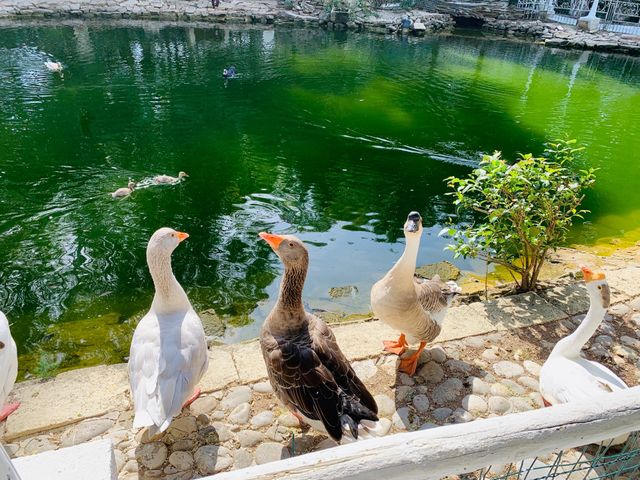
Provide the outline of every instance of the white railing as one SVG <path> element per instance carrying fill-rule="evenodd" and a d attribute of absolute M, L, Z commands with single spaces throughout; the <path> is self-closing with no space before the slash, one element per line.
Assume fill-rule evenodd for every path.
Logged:
<path fill-rule="evenodd" d="M 438 480 L 447 475 L 466 473 L 491 465 L 506 464 L 541 455 L 560 449 L 568 449 L 611 438 L 640 429 L 640 386 L 595 398 L 587 403 L 574 403 L 461 424 L 439 427 L 428 430 L 405 433 L 355 443 L 275 462 L 207 477 L 211 480 L 326 480 L 332 479 L 351 480 L 413 480 Z"/>

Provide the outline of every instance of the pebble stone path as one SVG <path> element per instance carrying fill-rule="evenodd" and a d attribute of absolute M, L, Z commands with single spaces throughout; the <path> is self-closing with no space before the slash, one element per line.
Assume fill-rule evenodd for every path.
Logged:
<path fill-rule="evenodd" d="M 143 431 L 132 431 L 132 406 L 62 427 L 14 439 L 6 447 L 12 456 L 22 456 L 74 445 L 94 439 L 111 439 L 115 447 L 115 456 L 120 480 L 147 479 L 185 480 L 268 462 L 335 446 L 334 442 L 325 435 L 300 425 L 297 419 L 283 408 L 276 399 L 268 382 L 262 379 L 210 392 L 200 397 L 176 419 L 165 433 L 150 440 Z M 397 357 L 381 353 L 352 363 L 356 372 L 374 394 L 383 426 L 388 434 L 430 428 L 541 408 L 543 404 L 538 389 L 538 376 L 542 363 L 557 340 L 577 327 L 585 313 L 577 313 L 559 320 L 518 328 L 512 328 L 431 345 L 422 355 L 415 377 L 397 371 Z M 604 322 L 584 350 L 589 358 L 603 362 L 621 376 L 631 387 L 640 384 L 640 291 L 611 306 Z M 549 290 L 546 298 L 552 298 L 554 290 Z M 640 267 L 633 274 L 640 274 Z"/>

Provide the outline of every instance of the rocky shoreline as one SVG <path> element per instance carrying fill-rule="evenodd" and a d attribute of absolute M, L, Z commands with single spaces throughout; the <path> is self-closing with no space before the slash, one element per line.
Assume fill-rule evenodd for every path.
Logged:
<path fill-rule="evenodd" d="M 418 10 L 406 10 L 399 8 L 371 9 L 363 5 L 352 9 L 348 15 L 326 9 L 324 1 L 316 0 L 236 0 L 222 1 L 219 6 L 214 8 L 209 0 L 116 0 L 109 2 L 102 0 L 92 0 L 80 2 L 69 2 L 62 0 L 6 0 L 0 3 L 0 19 L 12 20 L 27 19 L 120 19 L 201 22 L 223 24 L 289 25 L 307 27 L 389 34 L 420 36 L 427 34 L 452 32 L 456 26 L 455 15 L 440 4 L 437 11 L 449 13 L 437 13 Z M 619 34 L 601 31 L 594 33 L 577 31 L 575 27 L 549 22 L 496 18 L 485 16 L 479 11 L 476 25 L 482 25 L 482 32 L 537 42 L 552 47 L 600 51 L 640 56 L 640 35 Z M 507 9 L 497 17 L 509 16 L 518 17 L 517 12 L 512 12 Z M 407 23 L 407 16 L 412 20 Z"/>

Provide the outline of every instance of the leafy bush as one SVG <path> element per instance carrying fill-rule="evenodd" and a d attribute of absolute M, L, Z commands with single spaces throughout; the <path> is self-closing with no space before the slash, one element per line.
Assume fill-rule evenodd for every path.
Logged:
<path fill-rule="evenodd" d="M 500 152 L 484 156 L 479 166 L 466 178 L 448 177 L 447 181 L 459 212 L 476 212 L 482 219 L 459 230 L 452 228 L 446 229 L 454 242 L 448 247 L 456 256 L 479 258 L 506 267 L 511 274 L 520 292 L 535 289 L 539 274 L 549 252 L 562 244 L 574 219 L 581 218 L 587 211 L 579 208 L 584 196 L 583 191 L 595 183 L 595 168 L 575 169 L 575 154 L 583 149 L 577 148 L 575 140 L 559 140 L 548 145 L 543 156 L 522 155 L 520 160 L 511 165 L 501 157 Z"/>

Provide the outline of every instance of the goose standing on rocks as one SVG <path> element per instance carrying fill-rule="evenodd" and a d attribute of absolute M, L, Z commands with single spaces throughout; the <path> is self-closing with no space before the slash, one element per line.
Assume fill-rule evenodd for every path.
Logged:
<path fill-rule="evenodd" d="M 135 409 L 134 428 L 149 427 L 149 435 L 166 430 L 175 415 L 179 414 L 182 408 L 195 400 L 201 391 L 196 386 L 208 367 L 207 349 L 203 327 L 200 319 L 192 307 L 185 292 L 172 273 L 171 254 L 180 242 L 188 238 L 188 234 L 168 228 L 161 228 L 154 233 L 149 241 L 146 252 L 148 267 L 154 283 L 155 293 L 150 310 L 140 321 L 135 330 L 132 341 L 128 366 L 130 382 Z"/>
<path fill-rule="evenodd" d="M 127 196 L 131 194 L 135 188 L 137 184 L 130 179 L 127 187 L 122 187 L 111 193 L 112 198 L 122 198 Z"/>
<path fill-rule="evenodd" d="M 180 182 L 184 178 L 190 176 L 186 172 L 180 171 L 177 177 L 166 175 L 159 175 L 154 177 L 153 180 L 155 184 L 174 184 Z"/>
<path fill-rule="evenodd" d="M 545 404 L 549 406 L 576 401 L 582 401 L 589 402 L 595 397 L 612 392 L 628 388 L 624 381 L 602 364 L 582 358 L 580 354 L 582 348 L 595 332 L 603 320 L 610 303 L 610 290 L 604 273 L 595 273 L 587 267 L 582 267 L 586 287 L 590 300 L 589 310 L 579 326 L 572 334 L 558 341 L 540 371 L 539 388 Z M 628 433 L 613 440 L 613 445 L 624 443 L 628 437 Z M 610 439 L 602 443 L 608 445 Z"/>
<path fill-rule="evenodd" d="M 11 335 L 8 321 L 3 312 L 0 312 L 0 407 L 3 407 L 0 411 L 0 421 L 4 420 L 20 406 L 20 403 L 13 403 L 5 405 L 5 402 L 15 383 L 17 377 L 18 365 L 17 350 L 15 342 Z"/>
<path fill-rule="evenodd" d="M 440 332 L 448 308 L 455 296 L 461 292 L 460 287 L 454 282 L 443 283 L 438 275 L 429 280 L 423 280 L 415 278 L 416 263 L 422 231 L 422 219 L 419 213 L 414 211 L 409 214 L 404 226 L 404 232 L 406 243 L 403 255 L 383 278 L 374 284 L 371 291 L 371 304 L 374 315 L 388 325 L 401 332 L 397 341 L 384 341 L 386 351 L 400 355 L 404 353 L 409 343 L 420 341 L 420 346 L 414 354 L 400 361 L 400 370 L 410 375 L 415 373 L 419 357 L 427 342 L 432 341 Z"/>
<path fill-rule="evenodd" d="M 302 293 L 308 267 L 308 251 L 302 242 L 294 236 L 263 233 L 259 236 L 268 243 L 284 264 L 285 269 L 276 304 L 266 319 L 261 331 L 260 342 L 270 382 L 276 395 L 297 418 L 320 430 L 325 431 L 337 442 L 382 435 L 385 429 L 378 422 L 376 402 L 358 377 L 340 349 L 332 332 L 322 319 L 304 311 Z"/>

